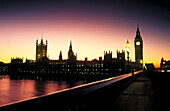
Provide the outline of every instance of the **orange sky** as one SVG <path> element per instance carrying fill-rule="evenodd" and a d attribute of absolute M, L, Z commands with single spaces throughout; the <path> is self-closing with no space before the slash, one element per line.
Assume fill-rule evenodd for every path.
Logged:
<path fill-rule="evenodd" d="M 1 27 L 1 35 L 3 38 L 0 45 L 1 47 L 1 53 L 0 60 L 6 63 L 9 63 L 11 57 L 22 57 L 30 59 L 35 59 L 35 44 L 37 37 L 40 42 L 42 31 L 43 33 L 44 43 L 47 38 L 48 42 L 48 54 L 50 59 L 58 59 L 59 53 L 61 49 L 63 55 L 63 59 L 66 59 L 70 40 L 72 40 L 73 46 L 73 51 L 78 54 L 78 60 L 83 60 L 86 56 L 90 60 L 104 55 L 104 51 L 109 51 L 110 49 L 113 53 L 113 57 L 116 57 L 116 49 L 120 50 L 125 49 L 125 45 L 127 40 L 131 41 L 130 42 L 131 51 L 130 56 L 133 62 L 135 57 L 134 52 L 134 40 L 136 32 L 136 26 L 128 28 L 126 25 L 118 27 L 114 26 L 108 26 L 101 22 L 94 24 L 87 25 L 82 23 L 76 23 L 54 24 L 46 23 L 35 25 L 36 24 L 24 23 L 26 24 L 20 23 L 10 23 L 10 27 Z M 168 51 L 168 45 L 167 47 L 168 42 L 160 39 L 150 39 L 150 36 L 159 36 L 161 35 L 150 34 L 148 30 L 144 26 L 140 26 L 141 35 L 143 39 L 144 45 L 144 62 L 154 63 L 158 67 L 160 63 L 160 60 L 162 56 L 166 59 L 170 59 L 170 55 Z"/>
<path fill-rule="evenodd" d="M 167 27 L 166 18 L 162 19 L 163 22 L 156 22 L 162 18 L 151 17 L 149 14 L 144 16 L 145 13 L 137 13 L 133 15 L 134 12 L 129 14 L 130 10 L 129 8 L 129 12 L 124 12 L 128 10 L 126 9 L 118 10 L 114 11 L 107 7 L 110 5 L 106 5 L 104 9 L 103 8 L 92 10 L 84 10 L 86 9 L 85 5 L 83 10 L 75 10 L 70 11 L 70 9 L 66 10 L 60 10 L 56 12 L 54 10 L 49 13 L 48 10 L 34 13 L 27 10 L 22 10 L 23 12 L 18 11 L 13 8 L 9 11 L 1 13 L 2 17 L 0 21 L 0 61 L 7 63 L 11 62 L 10 61 L 11 57 L 24 57 L 24 62 L 26 58 L 35 60 L 35 53 L 36 39 L 40 40 L 43 32 L 44 43 L 47 38 L 48 42 L 48 48 L 47 53 L 50 59 L 58 59 L 60 50 L 61 50 L 63 55 L 63 59 L 66 59 L 69 47 L 70 40 L 72 40 L 73 48 L 74 53 L 77 53 L 77 60 L 84 60 L 85 56 L 90 60 L 97 58 L 104 55 L 104 51 L 109 51 L 109 50 L 113 52 L 113 57 L 116 57 L 116 50 L 120 50 L 125 49 L 125 45 L 127 40 L 129 40 L 131 50 L 130 57 L 133 61 L 135 60 L 134 49 L 134 40 L 136 32 L 137 24 L 139 24 L 139 28 L 143 39 L 144 53 L 144 63 L 154 63 L 155 67 L 159 67 L 161 58 L 163 57 L 167 60 L 170 60 L 169 41 L 169 36 L 170 34 Z M 156 13 L 159 14 L 159 12 Z"/>

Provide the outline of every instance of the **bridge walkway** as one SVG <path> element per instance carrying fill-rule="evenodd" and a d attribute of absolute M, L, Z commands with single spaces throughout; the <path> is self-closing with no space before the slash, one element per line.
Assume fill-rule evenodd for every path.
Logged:
<path fill-rule="evenodd" d="M 149 73 L 142 74 L 139 78 L 134 79 L 132 83 L 125 88 L 120 93 L 116 95 L 112 92 L 113 94 L 108 95 L 106 99 L 103 99 L 103 100 L 99 102 L 98 107 L 97 109 L 101 111 L 169 111 L 170 109 L 169 105 L 170 105 L 169 101 L 170 99 L 170 73 L 149 72 Z M 102 101 L 105 101 L 104 102 L 100 104 Z"/>
<path fill-rule="evenodd" d="M 150 79 L 147 76 L 143 75 L 142 76 L 138 78 L 123 91 L 116 99 L 112 99 L 112 100 L 109 107 L 108 106 L 108 111 L 154 111 L 154 93 L 152 87 L 152 83 Z"/>

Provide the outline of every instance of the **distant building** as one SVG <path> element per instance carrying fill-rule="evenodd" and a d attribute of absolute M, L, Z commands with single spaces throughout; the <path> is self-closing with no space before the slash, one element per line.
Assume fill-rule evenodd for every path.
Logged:
<path fill-rule="evenodd" d="M 162 69 L 170 69 L 170 60 L 166 61 L 167 60 L 164 60 L 163 56 L 161 60 L 160 67 Z"/>
<path fill-rule="evenodd" d="M 15 57 L 17 58 L 11 58 L 11 63 L 9 65 L 9 72 L 16 73 L 22 68 L 26 66 L 23 64 L 23 58 Z"/>
<path fill-rule="evenodd" d="M 59 63 L 62 63 L 62 51 L 60 51 L 59 58 Z"/>
<path fill-rule="evenodd" d="M 121 52 L 117 50 L 117 62 L 119 71 L 124 72 L 125 70 L 125 52 L 126 51 L 122 50 L 122 52 Z"/>
<path fill-rule="evenodd" d="M 43 61 L 43 57 L 45 59 L 47 58 L 47 40 L 46 40 L 46 44 L 43 43 L 43 39 L 42 38 L 40 44 L 38 44 L 38 40 L 36 40 L 36 62 L 42 62 Z M 45 57 L 45 58 L 44 57 Z"/>
<path fill-rule="evenodd" d="M 40 44 L 38 44 L 38 40 L 36 40 L 36 60 L 34 60 L 26 59 L 26 61 L 23 65 L 23 59 L 19 58 L 11 59 L 10 72 L 18 74 L 20 73 L 21 75 L 24 74 L 46 74 L 44 73 L 53 74 L 94 74 L 109 75 L 113 76 L 114 75 L 124 74 L 126 71 L 126 67 L 127 63 L 125 59 L 125 52 L 124 50 L 120 51 L 117 50 L 117 58 L 112 58 L 112 51 L 104 52 L 104 58 L 102 59 L 101 55 L 98 59 L 88 60 L 87 56 L 84 60 L 77 60 L 77 53 L 76 55 L 74 54 L 71 40 L 70 42 L 67 59 L 63 59 L 62 55 L 62 51 L 60 51 L 59 55 L 59 59 L 55 60 L 56 59 L 49 59 L 47 56 L 47 40 L 45 45 L 43 42 L 43 40 L 42 38 Z M 17 64 L 18 65 L 13 65 L 13 64 Z"/>
<path fill-rule="evenodd" d="M 6 64 L 2 62 L 0 62 L 0 74 L 3 73 L 3 74 L 8 72 L 8 64 Z"/>
<path fill-rule="evenodd" d="M 11 64 L 22 64 L 23 62 L 23 58 L 15 57 L 17 58 L 11 58 Z"/>
<path fill-rule="evenodd" d="M 34 64 L 35 62 L 35 60 L 27 59 L 26 57 L 26 62 L 24 63 L 29 64 Z"/>
<path fill-rule="evenodd" d="M 103 62 L 101 57 L 99 57 L 99 60 L 95 59 L 91 60 L 88 60 L 87 56 L 85 59 L 86 60 L 77 60 L 77 66 L 81 65 L 82 66 L 91 66 L 95 64 L 102 64 Z"/>
<path fill-rule="evenodd" d="M 77 53 L 75 57 L 73 50 L 72 49 L 72 42 L 70 41 L 69 51 L 68 52 L 68 56 L 67 61 L 68 59 L 68 64 L 71 64 L 76 65 Z"/>
<path fill-rule="evenodd" d="M 155 70 L 155 67 L 153 63 L 145 63 L 145 66 L 147 71 L 151 71 Z"/>
<path fill-rule="evenodd" d="M 108 51 L 110 52 L 105 51 L 107 52 L 104 51 L 104 64 L 111 64 L 112 62 L 112 52 Z"/>
<path fill-rule="evenodd" d="M 143 67 L 143 41 L 140 34 L 139 27 L 137 26 L 136 36 L 134 41 L 135 51 L 135 56 L 136 68 L 138 69 L 142 69 Z"/>

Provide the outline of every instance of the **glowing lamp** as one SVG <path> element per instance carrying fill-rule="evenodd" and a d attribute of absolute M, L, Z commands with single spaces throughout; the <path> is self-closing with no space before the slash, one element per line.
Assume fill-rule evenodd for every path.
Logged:
<path fill-rule="evenodd" d="M 127 52 L 130 52 L 130 48 L 128 47 L 125 48 Z"/>
<path fill-rule="evenodd" d="M 128 65 L 128 71 L 130 69 L 129 66 L 129 59 L 130 57 L 129 58 L 130 49 L 129 45 L 130 46 L 128 39 L 126 45 L 125 49 L 127 52 Z"/>
<path fill-rule="evenodd" d="M 130 44 L 129 41 L 127 41 L 125 49 L 127 52 L 130 52 L 130 46 L 129 48 Z"/>
<path fill-rule="evenodd" d="M 141 65 L 143 62 L 141 59 L 140 61 Z"/>

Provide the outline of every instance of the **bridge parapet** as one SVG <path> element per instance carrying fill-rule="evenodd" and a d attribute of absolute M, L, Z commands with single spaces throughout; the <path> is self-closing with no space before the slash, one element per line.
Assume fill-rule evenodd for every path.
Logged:
<path fill-rule="evenodd" d="M 26 106 L 30 106 L 29 108 L 30 110 L 34 108 L 41 109 L 42 109 L 46 106 L 50 106 L 49 105 L 53 107 L 57 105 L 59 109 L 62 107 L 67 106 L 71 103 L 69 102 L 74 103 L 76 100 L 76 103 L 81 99 L 79 98 L 86 99 L 84 98 L 88 96 L 88 98 L 94 97 L 98 95 L 105 94 L 102 92 L 109 92 L 110 89 L 108 88 L 113 87 L 111 88 L 115 87 L 115 91 L 126 83 L 126 85 L 133 81 L 133 79 L 130 79 L 138 76 L 143 72 L 142 70 L 140 71 L 134 72 L 134 74 L 130 73 L 114 77 L 93 82 L 77 86 L 54 92 L 46 94 L 47 95 L 38 96 L 30 98 L 15 102 L 0 106 L 1 109 L 8 110 L 16 109 L 17 107 L 17 111 L 20 110 L 24 110 L 20 107 Z"/>

